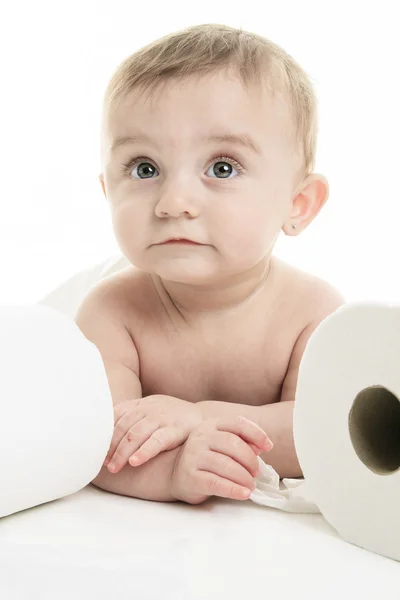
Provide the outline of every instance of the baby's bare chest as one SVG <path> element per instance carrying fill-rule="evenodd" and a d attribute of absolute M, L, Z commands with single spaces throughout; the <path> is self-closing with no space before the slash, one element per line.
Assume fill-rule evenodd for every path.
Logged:
<path fill-rule="evenodd" d="M 162 394 L 170 395 L 190 401 L 213 400 L 247 404 L 256 406 L 279 401 L 282 387 L 288 368 L 293 349 L 299 335 L 310 319 L 313 303 L 313 287 L 308 282 L 308 277 L 279 261 L 274 268 L 273 290 L 266 299 L 261 297 L 227 318 L 203 320 L 192 325 L 179 320 L 166 302 L 162 303 L 149 279 L 144 276 L 127 274 L 123 297 L 125 301 L 121 303 L 124 322 L 130 332 L 139 355 L 140 373 L 143 395 Z"/>
<path fill-rule="evenodd" d="M 261 405 L 278 401 L 294 343 L 297 336 L 295 331 L 275 326 L 271 323 L 263 328 L 243 325 L 216 328 L 212 331 L 192 332 L 150 327 L 143 329 L 141 334 L 135 340 L 140 360 L 140 373 L 143 395 L 164 394 L 175 396 L 189 401 L 214 400 L 253 405 Z"/>

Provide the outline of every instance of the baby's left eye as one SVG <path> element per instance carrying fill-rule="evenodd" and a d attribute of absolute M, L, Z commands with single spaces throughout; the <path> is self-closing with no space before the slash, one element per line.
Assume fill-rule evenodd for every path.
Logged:
<path fill-rule="evenodd" d="M 209 168 L 207 172 L 212 168 L 213 169 L 213 173 L 218 177 L 216 178 L 222 178 L 227 179 L 232 172 L 232 169 L 236 170 L 230 162 L 223 160 L 219 160 L 215 162 Z"/>

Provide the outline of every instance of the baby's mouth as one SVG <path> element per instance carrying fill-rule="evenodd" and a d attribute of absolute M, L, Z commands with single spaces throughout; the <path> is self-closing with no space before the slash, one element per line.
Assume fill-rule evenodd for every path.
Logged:
<path fill-rule="evenodd" d="M 173 239 L 168 239 L 164 241 L 157 245 L 181 244 L 188 245 L 203 245 L 199 243 L 192 240 L 187 239 L 183 238 L 175 238 Z"/>

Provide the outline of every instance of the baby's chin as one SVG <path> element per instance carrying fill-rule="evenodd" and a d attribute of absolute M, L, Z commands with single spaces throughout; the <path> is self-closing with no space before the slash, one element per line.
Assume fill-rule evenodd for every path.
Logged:
<path fill-rule="evenodd" d="M 206 285 L 218 281 L 221 277 L 220 270 L 213 265 L 204 261 L 198 261 L 192 258 L 181 258 L 176 257 L 154 261 L 147 261 L 139 267 L 144 271 L 155 274 L 164 280 L 179 283 L 190 285 Z"/>

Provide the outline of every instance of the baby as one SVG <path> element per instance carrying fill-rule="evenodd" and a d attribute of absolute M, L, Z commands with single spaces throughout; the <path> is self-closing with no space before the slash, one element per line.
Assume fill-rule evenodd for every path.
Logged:
<path fill-rule="evenodd" d="M 75 321 L 87 338 L 99 348 L 105 367 L 115 409 L 114 435 L 104 465 L 93 483 L 106 491 L 152 500 L 199 503 L 214 495 L 243 501 L 250 496 L 258 470 L 258 454 L 283 477 L 302 477 L 293 442 L 293 412 L 299 363 L 310 336 L 320 322 L 345 302 L 341 294 L 326 281 L 290 266 L 272 254 L 280 229 L 287 235 L 299 235 L 312 222 L 328 199 L 327 178 L 314 172 L 317 126 L 315 94 L 305 72 L 283 49 L 258 35 L 226 26 L 209 24 L 192 27 L 163 37 L 128 57 L 117 69 L 106 90 L 103 109 L 101 186 L 110 208 L 114 231 L 121 251 L 132 265 L 94 285 L 80 306 Z"/>

